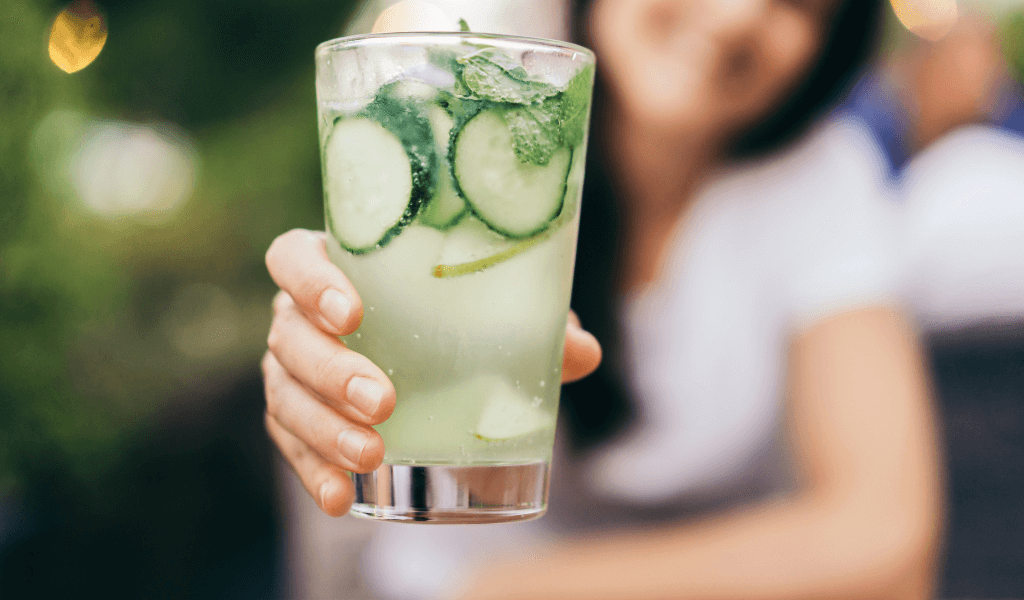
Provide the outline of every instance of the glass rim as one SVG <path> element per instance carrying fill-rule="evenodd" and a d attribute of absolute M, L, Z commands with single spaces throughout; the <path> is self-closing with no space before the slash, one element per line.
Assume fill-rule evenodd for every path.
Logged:
<path fill-rule="evenodd" d="M 585 54 L 592 63 L 596 60 L 594 52 L 586 47 L 574 43 L 551 39 L 512 35 L 451 31 L 432 31 L 428 32 L 397 32 L 361 34 L 336 38 L 322 42 L 316 48 L 314 54 L 317 57 L 333 51 L 372 45 L 383 45 L 397 41 L 412 44 L 421 43 L 425 45 L 436 42 L 428 41 L 449 38 L 465 43 L 478 40 L 486 44 L 499 45 L 494 42 L 505 42 L 515 45 L 533 46 L 538 48 L 553 49 Z"/>

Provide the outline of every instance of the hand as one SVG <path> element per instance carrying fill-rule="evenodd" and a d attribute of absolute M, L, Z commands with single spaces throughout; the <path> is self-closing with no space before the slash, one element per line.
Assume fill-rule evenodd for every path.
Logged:
<path fill-rule="evenodd" d="M 267 252 L 266 261 L 271 277 L 282 290 L 274 300 L 274 317 L 268 338 L 268 350 L 262 361 L 267 406 L 266 425 L 271 438 L 302 480 L 304 486 L 325 513 L 334 516 L 346 514 L 353 500 L 354 486 L 345 471 L 367 473 L 379 467 L 384 458 L 384 442 L 371 426 L 385 421 L 395 408 L 395 388 L 384 372 L 368 359 L 346 348 L 337 336 L 354 333 L 362 319 L 362 305 L 359 296 L 344 274 L 327 259 L 324 232 L 293 230 L 278 237 Z M 579 320 L 570 313 L 563 362 L 563 382 L 578 380 L 594 371 L 601 360 L 601 348 L 594 337 L 580 328 Z"/>

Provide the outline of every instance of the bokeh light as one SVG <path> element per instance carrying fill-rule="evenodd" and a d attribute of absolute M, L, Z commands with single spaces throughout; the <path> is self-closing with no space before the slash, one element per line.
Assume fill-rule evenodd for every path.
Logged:
<path fill-rule="evenodd" d="M 85 130 L 79 147 L 69 166 L 71 187 L 84 206 L 97 215 L 111 217 L 135 215 L 161 220 L 170 216 L 188 200 L 194 188 L 200 158 L 184 135 L 167 126 L 141 125 L 118 121 L 94 121 Z"/>
<path fill-rule="evenodd" d="M 404 0 L 381 12 L 374 24 L 372 29 L 373 33 L 388 32 L 415 31 L 445 31 L 457 29 L 454 19 L 433 3 L 417 0 Z"/>
<path fill-rule="evenodd" d="M 933 41 L 940 39 L 944 36 L 956 25 L 960 12 L 956 0 L 892 0 L 893 9 L 897 17 L 906 28 L 916 35 L 925 39 Z"/>
<path fill-rule="evenodd" d="M 99 55 L 105 44 L 108 33 L 106 20 L 99 8 L 88 0 L 75 0 L 58 14 L 51 28 L 48 47 L 50 58 L 56 66 L 68 73 L 79 71 L 93 62 Z"/>

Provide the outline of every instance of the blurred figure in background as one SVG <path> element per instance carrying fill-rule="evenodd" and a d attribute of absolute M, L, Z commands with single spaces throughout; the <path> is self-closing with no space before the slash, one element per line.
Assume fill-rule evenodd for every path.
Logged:
<path fill-rule="evenodd" d="M 535 523 L 486 527 L 418 528 L 383 524 L 362 560 L 378 594 L 398 598 L 429 597 L 469 582 L 466 598 L 620 598 L 717 597 L 926 598 L 932 587 L 942 508 L 934 422 L 917 345 L 897 302 L 891 217 L 881 197 L 882 161 L 866 132 L 849 120 L 816 123 L 868 56 L 882 3 L 864 0 L 797 3 L 766 0 L 601 0 L 577 3 L 575 13 L 581 39 L 598 52 L 600 69 L 573 306 L 604 345 L 607 359 L 594 376 L 564 390 L 565 433 L 557 465 L 549 516 Z M 295 231 L 276 240 L 267 257 L 271 274 L 283 288 L 264 365 L 270 433 L 324 513 L 342 515 L 352 501 L 351 483 L 335 464 L 312 450 L 317 434 L 293 417 L 309 402 L 346 403 L 328 390 L 344 388 L 347 370 L 326 386 L 303 380 L 286 366 L 328 359 L 308 351 L 319 343 L 346 352 L 322 323 L 316 290 L 347 289 L 354 309 L 339 329 L 345 334 L 356 327 L 359 301 L 342 274 L 326 263 L 322 238 Z M 597 358 L 588 335 L 570 326 L 566 352 L 567 377 L 591 371 Z M 370 436 L 365 471 L 379 464 L 380 439 L 364 422 L 345 425 Z M 382 415 L 396 399 L 389 382 L 383 381 Z M 486 560 L 496 561 L 480 575 L 471 574 Z"/>
<path fill-rule="evenodd" d="M 991 18 L 979 13 L 967 13 L 959 18 L 948 33 L 934 41 L 911 38 L 876 70 L 859 82 L 844 109 L 864 120 L 878 138 L 888 157 L 894 174 L 903 168 L 909 159 L 945 134 L 961 126 L 978 123 L 990 123 L 1016 134 L 1024 133 L 1024 104 L 1020 84 L 1013 79 L 1002 48 L 996 25 Z"/>
<path fill-rule="evenodd" d="M 1024 588 L 1024 520 L 1020 499 L 1024 493 L 1024 471 L 1016 467 L 1024 460 L 1024 135 L 1024 104 L 1021 85 L 1024 66 L 1024 2 L 961 2 L 961 15 L 928 40 L 908 35 L 876 70 L 861 81 L 844 110 L 868 124 L 886 151 L 892 177 L 892 199 L 898 212 L 903 295 L 926 336 L 947 447 L 950 508 L 947 552 L 941 589 L 945 597 L 983 598 L 1018 597 Z"/>
<path fill-rule="evenodd" d="M 894 182 L 894 197 L 899 204 L 905 295 L 927 337 L 947 441 L 950 496 L 949 534 L 942 589 L 948 597 L 1017 597 L 1024 588 L 1024 516 L 1020 499 L 1024 493 L 1024 472 L 1018 467 L 1024 459 L 1024 108 L 1020 82 L 1024 53 L 1024 12 L 1002 17 L 998 30 L 993 17 L 981 13 L 967 14 L 946 38 L 935 43 L 918 41 L 901 70 L 894 59 L 905 112 L 903 154 L 895 152 L 894 166 L 906 161 Z"/>
<path fill-rule="evenodd" d="M 1002 38 L 994 18 L 976 11 L 963 14 L 948 33 L 938 41 L 916 40 L 889 59 L 881 75 L 867 78 L 850 107 L 870 125 L 886 149 L 896 176 L 894 196 L 902 205 L 901 235 L 906 295 L 927 331 L 963 330 L 997 322 L 1024 322 L 1024 151 L 1024 96 L 1007 57 L 1015 40 Z"/>

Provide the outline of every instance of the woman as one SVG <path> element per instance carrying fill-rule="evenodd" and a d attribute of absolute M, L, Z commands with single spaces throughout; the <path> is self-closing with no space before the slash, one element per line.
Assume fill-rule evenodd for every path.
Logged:
<path fill-rule="evenodd" d="M 466 588 L 466 598 L 861 598 L 924 598 L 930 593 L 941 502 L 933 420 L 916 343 L 892 301 L 884 232 L 871 201 L 877 195 L 859 131 L 845 123 L 820 127 L 791 148 L 786 148 L 837 95 L 868 47 L 865 40 L 881 3 L 864 0 L 597 0 L 579 5 L 578 19 L 598 57 L 606 87 L 599 90 L 573 305 L 606 346 L 608 359 L 597 375 L 567 388 L 564 409 L 575 451 L 555 473 L 553 505 L 544 521 L 577 531 L 618 529 L 583 542 L 534 550 L 515 562 L 497 562 Z M 343 469 L 369 471 L 383 460 L 382 440 L 367 426 L 384 421 L 394 405 L 394 390 L 380 369 L 339 345 L 332 335 L 354 331 L 362 313 L 356 290 L 326 261 L 321 234 L 291 232 L 276 240 L 266 256 L 270 273 L 281 287 L 265 362 L 269 433 L 326 514 L 344 514 L 353 496 Z M 596 369 L 602 351 L 591 336 L 571 323 L 567 331 L 565 378 L 572 381 Z M 777 151 L 770 159 L 738 161 Z"/>

